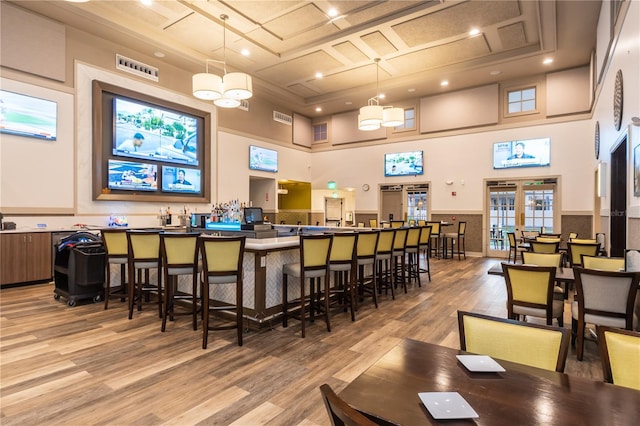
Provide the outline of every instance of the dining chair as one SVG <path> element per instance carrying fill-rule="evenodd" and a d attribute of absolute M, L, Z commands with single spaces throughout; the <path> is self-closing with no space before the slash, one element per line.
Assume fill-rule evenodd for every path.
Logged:
<path fill-rule="evenodd" d="M 582 266 L 582 255 L 591 256 L 597 256 L 599 252 L 599 244 L 595 243 L 585 243 L 567 242 L 567 250 L 569 263 L 571 267 L 578 266 Z"/>
<path fill-rule="evenodd" d="M 604 381 L 633 389 L 640 390 L 640 332 L 639 332 L 604 326 L 597 326 L 597 333 L 603 371 Z"/>
<path fill-rule="evenodd" d="M 538 231 L 528 231 L 524 230 L 520 232 L 523 240 L 535 240 L 540 234 L 540 232 Z"/>
<path fill-rule="evenodd" d="M 528 252 L 522 252 L 523 263 L 528 265 L 545 266 L 562 267 L 562 253 L 546 253 Z"/>
<path fill-rule="evenodd" d="M 535 238 L 535 241 L 539 242 L 556 243 L 560 243 L 562 238 L 558 237 L 539 236 Z"/>
<path fill-rule="evenodd" d="M 400 220 L 394 220 L 390 222 L 391 229 L 392 228 L 400 228 L 404 226 L 404 221 Z"/>
<path fill-rule="evenodd" d="M 352 407 L 336 394 L 328 384 L 324 384 L 320 386 L 321 395 L 327 411 L 332 426 L 377 426 L 382 425 L 387 426 L 396 425 L 393 423 L 369 414 L 366 415 Z"/>
<path fill-rule="evenodd" d="M 246 236 L 218 236 L 202 235 L 197 238 L 202 259 L 202 297 L 203 327 L 202 349 L 207 349 L 209 331 L 236 329 L 238 347 L 243 345 L 243 321 L 244 317 L 243 296 L 243 271 L 244 251 Z M 226 322 L 215 326 L 210 325 L 212 313 L 218 312 L 228 315 L 232 312 L 235 321 L 231 324 Z"/>
<path fill-rule="evenodd" d="M 378 221 L 375 219 L 369 219 L 369 227 L 373 228 L 377 228 L 378 226 Z"/>
<path fill-rule="evenodd" d="M 378 308 L 377 293 L 378 295 L 377 274 L 377 265 L 376 258 L 377 248 L 380 230 L 372 230 L 370 231 L 362 231 L 358 233 L 358 237 L 356 251 L 357 275 L 358 287 L 358 295 L 362 300 L 365 294 L 370 294 L 373 300 L 375 308 Z M 371 267 L 371 274 L 367 276 L 365 268 Z"/>
<path fill-rule="evenodd" d="M 363 222 L 358 222 L 357 225 L 358 228 L 363 228 L 365 227 L 365 223 Z"/>
<path fill-rule="evenodd" d="M 517 320 L 520 315 L 524 317 L 531 316 L 545 319 L 547 324 L 551 326 L 554 317 L 557 321 L 559 326 L 563 327 L 563 314 L 564 304 L 563 300 L 554 298 L 554 292 L 564 292 L 560 290 L 555 290 L 555 281 L 556 267 L 550 266 L 517 265 L 503 262 L 502 266 L 507 288 L 507 306 L 508 318 Z"/>
<path fill-rule="evenodd" d="M 640 249 L 625 249 L 625 265 L 624 267 L 626 272 L 640 272 Z"/>
<path fill-rule="evenodd" d="M 351 320 L 355 322 L 355 298 L 357 263 L 356 253 L 359 234 L 354 232 L 347 233 L 338 233 L 334 234 L 329 258 L 329 271 L 334 273 L 333 286 L 329 286 L 329 293 L 323 296 L 329 298 L 330 304 L 333 302 L 340 304 L 346 311 L 347 307 L 350 308 Z"/>
<path fill-rule="evenodd" d="M 392 300 L 395 300 L 395 294 L 393 282 L 392 258 L 396 229 L 384 228 L 380 231 L 375 258 L 377 265 L 376 269 L 377 269 L 378 276 L 377 280 L 379 293 L 384 289 L 386 295 L 390 289 Z"/>
<path fill-rule="evenodd" d="M 457 253 L 458 257 L 458 260 L 461 260 L 461 253 L 466 260 L 465 236 L 466 226 L 466 221 L 458 221 L 458 227 L 457 232 L 446 233 L 442 236 L 445 240 L 444 246 L 447 247 L 450 240 L 451 244 L 451 256 L 453 259 L 453 255 Z M 457 250 L 454 251 L 454 245 L 457 245 Z"/>
<path fill-rule="evenodd" d="M 584 239 L 574 238 L 569 241 L 576 244 L 596 244 L 596 239 Z"/>
<path fill-rule="evenodd" d="M 508 262 L 511 262 L 511 258 L 513 255 L 513 263 L 517 263 L 518 252 L 522 255 L 523 252 L 529 250 L 524 247 L 520 247 L 517 242 L 514 232 L 508 232 L 507 234 L 509 245 Z"/>
<path fill-rule="evenodd" d="M 538 240 L 530 242 L 530 251 L 537 253 L 559 253 L 559 241 L 542 241 Z"/>
<path fill-rule="evenodd" d="M 607 256 L 606 243 L 606 237 L 605 233 L 596 233 L 595 236 L 596 242 L 601 245 L 600 246 L 600 252 L 599 254 L 603 256 Z"/>
<path fill-rule="evenodd" d="M 424 227 L 413 227 L 408 230 L 405 246 L 405 254 L 407 259 L 406 264 L 406 276 L 407 282 L 411 283 L 413 279 L 421 288 L 421 283 L 419 263 L 420 251 L 420 240 Z"/>
<path fill-rule="evenodd" d="M 534 367 L 552 371 L 563 372 L 565 367 L 569 344 L 569 330 L 564 328 L 523 322 L 510 319 L 499 318 L 477 313 L 458 311 L 458 318 L 460 345 L 461 350 Z"/>
<path fill-rule="evenodd" d="M 128 262 L 128 245 L 126 233 L 126 229 L 110 228 L 100 230 L 106 253 L 106 266 L 105 299 L 104 310 L 108 309 L 109 300 L 113 297 L 120 298 L 120 302 L 124 302 L 128 294 L 127 279 L 126 273 Z M 112 282 L 112 266 L 119 266 L 118 286 L 113 287 Z"/>
<path fill-rule="evenodd" d="M 129 292 L 128 296 L 129 302 L 129 314 L 128 318 L 132 319 L 134 306 L 137 301 L 137 310 L 141 311 L 143 297 L 148 301 L 152 292 L 157 294 L 157 299 L 159 318 L 162 318 L 163 312 L 162 267 L 162 263 L 160 251 L 160 230 L 127 230 L 126 233 L 128 245 L 128 268 L 129 284 L 128 288 Z M 156 271 L 156 284 L 151 283 L 151 270 Z"/>
<path fill-rule="evenodd" d="M 570 232 L 569 231 L 568 238 L 570 242 L 573 238 L 574 239 L 578 238 L 578 233 L 574 232 Z"/>
<path fill-rule="evenodd" d="M 593 269 L 611 271 L 625 271 L 624 257 L 610 257 L 598 256 L 584 255 L 584 253 L 581 257 L 581 261 L 582 265 L 585 269 Z"/>
<path fill-rule="evenodd" d="M 632 272 L 620 272 L 585 269 L 581 267 L 574 267 L 576 295 L 571 307 L 572 317 L 572 345 L 576 345 L 577 339 L 577 360 L 583 360 L 584 336 L 587 324 L 601 325 L 632 330 L 636 328 L 638 323 L 638 318 L 634 311 L 634 303 L 638 289 L 638 283 L 640 279 L 640 274 Z"/>
<path fill-rule="evenodd" d="M 164 306 L 161 329 L 163 333 L 166 329 L 167 318 L 173 321 L 175 312 L 176 300 L 187 300 L 190 304 L 190 311 L 181 313 L 192 315 L 192 322 L 193 330 L 197 330 L 198 296 L 198 274 L 202 269 L 198 261 L 199 255 L 198 237 L 200 233 L 186 233 L 160 233 L 160 240 L 161 254 L 163 267 L 165 288 Z M 179 291 L 178 282 L 180 276 L 191 276 L 191 287 L 190 292 Z"/>
<path fill-rule="evenodd" d="M 305 310 L 309 310 L 310 321 L 314 321 L 318 303 L 316 285 L 320 287 L 324 278 L 324 294 L 329 295 L 329 261 L 333 236 L 329 234 L 322 234 L 312 235 L 300 235 L 299 262 L 283 265 L 282 276 L 282 324 L 284 328 L 288 327 L 288 318 L 291 316 L 301 321 L 301 337 L 305 338 L 306 332 L 305 326 L 306 320 Z M 299 279 L 300 287 L 295 299 L 299 304 L 299 308 L 290 308 L 288 278 L 294 277 Z M 327 332 L 331 331 L 329 314 L 329 299 L 324 296 L 324 307 L 323 311 L 327 327 Z M 309 289 L 308 296 L 306 290 L 308 278 L 309 280 Z"/>
<path fill-rule="evenodd" d="M 426 225 L 422 226 L 422 230 L 420 235 L 419 246 L 419 251 L 424 255 L 422 256 L 418 255 L 418 262 L 420 262 L 420 258 L 423 257 L 425 265 L 421 266 L 418 263 L 419 273 L 427 273 L 429 282 L 431 281 L 430 270 L 429 256 L 431 239 L 431 225 Z"/>

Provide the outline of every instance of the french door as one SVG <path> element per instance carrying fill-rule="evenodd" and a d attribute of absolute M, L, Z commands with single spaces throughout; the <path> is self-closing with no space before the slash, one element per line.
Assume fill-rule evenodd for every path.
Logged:
<path fill-rule="evenodd" d="M 487 256 L 496 257 L 506 257 L 509 251 L 508 233 L 514 232 L 517 238 L 522 237 L 522 231 L 536 231 L 542 233 L 551 233 L 559 231 L 556 203 L 557 195 L 556 183 L 555 179 L 545 179 L 543 180 L 513 180 L 501 182 L 488 182 L 487 191 L 488 198 L 486 216 L 487 220 L 486 237 L 485 241 Z"/>

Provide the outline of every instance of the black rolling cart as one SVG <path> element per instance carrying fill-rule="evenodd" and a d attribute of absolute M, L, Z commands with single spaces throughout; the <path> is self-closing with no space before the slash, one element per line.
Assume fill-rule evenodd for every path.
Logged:
<path fill-rule="evenodd" d="M 57 301 L 61 296 L 67 299 L 67 306 L 75 306 L 80 299 L 91 299 L 95 302 L 102 300 L 104 291 L 106 250 L 99 236 L 88 232 L 78 232 L 62 239 L 57 246 L 56 251 L 54 269 L 54 278 L 55 284 L 54 297 Z"/>

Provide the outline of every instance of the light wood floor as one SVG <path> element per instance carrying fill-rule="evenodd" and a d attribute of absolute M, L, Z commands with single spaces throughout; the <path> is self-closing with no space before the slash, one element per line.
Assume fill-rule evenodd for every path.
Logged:
<path fill-rule="evenodd" d="M 106 312 L 101 304 L 86 303 L 72 308 L 52 298 L 53 284 L 1 290 L 1 424 L 6 425 L 185 425 L 196 424 L 219 425 L 328 425 L 328 418 L 317 387 L 327 382 L 338 392 L 403 338 L 412 338 L 459 349 L 456 313 L 458 309 L 506 317 L 506 292 L 503 277 L 487 275 L 487 271 L 498 259 L 469 258 L 465 261 L 432 260 L 432 282 L 398 295 L 394 302 L 382 296 L 379 309 L 375 310 L 369 298 L 361 307 L 353 324 L 347 314 L 340 312 L 332 316 L 333 332 L 327 333 L 323 320 L 310 325 L 305 339 L 300 338 L 299 321 L 291 320 L 287 330 L 275 323 L 272 330 L 246 333 L 243 347 L 236 346 L 234 330 L 210 333 L 209 349 L 201 350 L 201 331 L 192 331 L 189 317 L 180 316 L 161 334 L 156 305 L 146 305 L 128 321 L 125 305 L 114 299 Z M 584 362 L 577 362 L 574 349 L 570 349 L 566 370 L 568 374 L 602 380 L 596 343 L 586 341 Z M 565 327 L 570 327 L 570 308 L 565 305 Z"/>

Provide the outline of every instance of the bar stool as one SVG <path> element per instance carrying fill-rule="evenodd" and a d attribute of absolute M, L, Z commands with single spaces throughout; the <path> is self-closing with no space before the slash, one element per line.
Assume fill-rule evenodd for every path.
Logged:
<path fill-rule="evenodd" d="M 337 295 L 337 299 L 346 311 L 347 302 L 348 303 L 351 315 L 351 320 L 355 322 L 355 314 L 354 310 L 355 300 L 356 274 L 357 267 L 356 258 L 356 252 L 358 237 L 358 233 L 335 233 L 333 237 L 330 254 L 329 263 L 329 271 L 334 273 L 334 286 L 329 288 L 329 294 L 324 296 L 330 298 L 331 295 Z"/>
<path fill-rule="evenodd" d="M 162 318 L 162 307 L 163 303 L 162 288 L 162 262 L 160 252 L 160 230 L 126 230 L 128 244 L 129 288 L 129 319 L 132 319 L 134 305 L 137 300 L 137 308 L 139 312 L 142 308 L 142 298 L 144 295 L 147 301 L 151 292 L 156 292 L 158 299 L 158 307 L 159 317 Z M 150 284 L 150 272 L 153 268 L 156 270 L 157 285 Z M 144 270 L 144 282 L 142 279 L 142 273 Z"/>
<path fill-rule="evenodd" d="M 438 252 L 442 248 L 440 247 L 441 237 L 441 223 L 437 221 L 427 221 L 427 225 L 431 226 L 431 237 L 432 243 L 435 242 L 435 244 L 430 244 L 430 251 L 435 253 L 435 257 L 439 257 Z"/>
<path fill-rule="evenodd" d="M 394 241 L 396 233 L 396 229 L 387 228 L 381 230 L 379 234 L 378 244 L 376 250 L 376 255 L 375 259 L 377 264 L 378 282 L 378 292 L 380 293 L 383 287 L 385 290 L 385 295 L 390 288 L 392 300 L 395 300 L 395 295 L 393 283 L 393 275 L 391 266 Z"/>
<path fill-rule="evenodd" d="M 197 330 L 197 314 L 198 310 L 197 301 L 197 281 L 198 273 L 201 269 L 198 260 L 198 247 L 197 240 L 199 233 L 162 233 L 160 236 L 162 261 L 163 265 L 165 287 L 164 308 L 161 330 L 163 333 L 166 328 L 166 323 L 168 316 L 173 322 L 175 310 L 175 300 L 191 300 L 191 311 L 184 313 L 192 315 L 193 330 Z M 191 275 L 191 294 L 178 291 L 178 277 L 185 275 Z"/>
<path fill-rule="evenodd" d="M 406 278 L 409 283 L 413 279 L 415 279 L 419 287 L 421 286 L 419 263 L 420 238 L 422 234 L 423 228 L 421 227 L 413 227 L 408 230 L 405 246 L 405 254 L 407 259 L 406 266 L 407 275 Z"/>
<path fill-rule="evenodd" d="M 356 251 L 356 255 L 358 287 L 358 292 L 362 300 L 365 293 L 370 293 L 374 302 L 375 307 L 378 308 L 377 295 L 378 291 L 377 280 L 376 255 L 378 242 L 380 231 L 374 230 L 370 231 L 363 231 L 358 233 L 358 238 Z M 365 266 L 371 265 L 372 271 L 370 278 L 365 275 Z"/>
<path fill-rule="evenodd" d="M 108 309 L 108 305 L 110 297 L 119 297 L 122 303 L 124 302 L 128 294 L 126 273 L 128 261 L 128 246 L 126 233 L 126 229 L 109 228 L 101 230 L 102 240 L 104 244 L 106 253 L 106 272 L 105 295 L 105 301 L 104 310 Z M 112 289 L 111 274 L 111 265 L 118 265 L 120 268 L 120 285 Z"/>
<path fill-rule="evenodd" d="M 419 250 L 424 253 L 424 257 L 426 264 L 426 268 L 421 268 L 419 264 L 420 256 L 418 256 L 418 265 L 419 273 L 427 272 L 429 281 L 431 281 L 430 272 L 429 256 L 430 252 L 431 230 L 431 225 L 427 226 L 424 226 L 420 235 L 419 244 Z"/>
<path fill-rule="evenodd" d="M 405 293 L 407 293 L 406 277 L 405 272 L 406 268 L 405 255 L 406 244 L 408 232 L 408 228 L 396 228 L 396 231 L 393 244 L 392 257 L 392 266 L 393 284 L 396 289 L 399 284 L 402 284 Z"/>
<path fill-rule="evenodd" d="M 466 221 L 458 221 L 458 228 L 457 232 L 445 233 L 444 236 L 445 241 L 444 244 L 445 248 L 448 245 L 448 241 L 451 240 L 451 257 L 453 258 L 454 253 L 458 254 L 458 259 L 461 260 L 461 253 L 466 260 L 465 234 L 466 226 Z M 454 246 L 457 242 L 457 250 L 454 252 Z"/>
<path fill-rule="evenodd" d="M 299 300 L 299 313 L 297 317 L 301 322 L 301 336 L 305 338 L 305 311 L 308 305 L 310 320 L 314 322 L 317 299 L 315 287 L 317 278 L 320 287 L 320 281 L 324 277 L 325 295 L 329 295 L 329 261 L 333 236 L 329 234 L 322 234 L 318 235 L 300 235 L 300 262 L 283 265 L 283 275 L 282 279 L 283 289 L 282 295 L 283 299 L 282 324 L 284 328 L 288 327 L 288 319 L 289 315 L 296 317 L 293 312 L 289 308 L 289 298 L 288 277 L 298 277 L 300 282 Z M 324 297 L 324 314 L 327 326 L 327 331 L 331 332 L 329 314 L 329 297 Z M 309 290 L 309 296 L 306 296 L 305 288 L 307 279 L 310 279 Z"/>
<path fill-rule="evenodd" d="M 243 346 L 243 267 L 244 249 L 246 236 L 228 237 L 198 236 L 203 265 L 202 280 L 203 339 L 202 344 L 203 349 L 207 348 L 208 337 L 209 331 L 232 329 L 237 329 L 237 341 L 239 346 Z M 231 311 L 235 312 L 235 324 L 231 325 L 209 326 L 211 312 L 220 311 Z M 211 305 L 210 287 L 215 285 L 214 293 L 221 294 L 220 298 L 225 299 L 215 306 Z M 235 305 L 228 301 L 234 297 L 227 295 L 227 290 L 220 286 L 235 286 Z"/>

